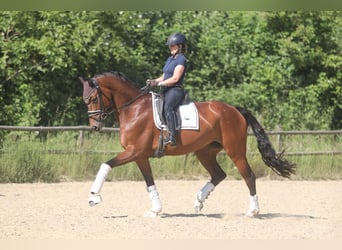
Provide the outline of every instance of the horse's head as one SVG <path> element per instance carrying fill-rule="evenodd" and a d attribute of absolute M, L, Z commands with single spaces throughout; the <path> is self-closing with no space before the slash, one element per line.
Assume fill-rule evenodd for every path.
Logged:
<path fill-rule="evenodd" d="M 103 127 L 103 121 L 107 116 L 113 112 L 113 102 L 111 98 L 103 92 L 98 83 L 95 77 L 87 80 L 85 80 L 80 76 L 79 79 L 83 85 L 83 99 L 86 104 L 88 108 L 89 123 L 91 128 L 99 132 Z"/>

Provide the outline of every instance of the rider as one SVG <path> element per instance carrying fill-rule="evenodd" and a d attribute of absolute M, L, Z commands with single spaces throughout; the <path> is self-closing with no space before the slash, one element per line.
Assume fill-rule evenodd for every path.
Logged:
<path fill-rule="evenodd" d="M 168 38 L 166 44 L 169 47 L 171 55 L 166 61 L 165 65 L 163 68 L 163 74 L 158 78 L 152 80 L 148 79 L 147 82 L 150 86 L 161 86 L 161 90 L 164 97 L 164 112 L 169 132 L 169 135 L 164 142 L 165 146 L 167 144 L 174 146 L 176 145 L 176 111 L 184 97 L 185 93 L 183 87 L 183 82 L 187 66 L 186 62 L 186 58 L 184 55 L 185 50 L 186 38 L 183 34 L 179 33 L 172 33 Z"/>

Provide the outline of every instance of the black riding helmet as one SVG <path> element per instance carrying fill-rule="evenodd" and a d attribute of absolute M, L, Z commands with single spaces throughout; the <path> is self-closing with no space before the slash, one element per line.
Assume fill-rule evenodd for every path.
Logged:
<path fill-rule="evenodd" d="M 175 45 L 182 44 L 183 46 L 184 47 L 187 41 L 185 36 L 182 34 L 178 33 L 174 33 L 170 35 L 167 40 L 166 45 L 170 46 L 171 45 Z"/>

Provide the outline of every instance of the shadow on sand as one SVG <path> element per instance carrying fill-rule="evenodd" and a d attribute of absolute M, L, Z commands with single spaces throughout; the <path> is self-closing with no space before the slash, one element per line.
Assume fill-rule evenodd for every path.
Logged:
<path fill-rule="evenodd" d="M 254 216 L 254 218 L 261 219 L 268 219 L 283 218 L 287 218 L 304 219 L 327 219 L 325 218 L 312 216 L 310 215 L 299 215 L 295 214 L 277 213 L 267 213 L 263 214 L 259 214 Z"/>
<path fill-rule="evenodd" d="M 159 215 L 161 216 L 159 217 L 164 218 L 168 218 L 179 217 L 188 218 L 203 217 L 212 218 L 221 219 L 226 215 L 221 213 L 213 214 L 200 214 L 202 213 L 197 214 L 193 214 L 177 213 L 175 214 L 163 213 Z"/>
<path fill-rule="evenodd" d="M 253 218 L 265 220 L 266 219 L 284 218 L 309 219 L 326 219 L 328 218 L 317 217 L 309 215 L 286 214 L 284 214 L 286 213 L 267 213 L 263 214 L 258 214 L 251 218 Z M 219 219 L 222 219 L 227 215 L 223 213 L 209 214 L 191 214 L 179 213 L 173 214 L 163 213 L 159 216 L 162 218 L 168 218 L 179 217 L 188 218 L 203 217 Z M 248 218 L 243 214 L 239 214 L 236 216 L 242 216 Z"/>
<path fill-rule="evenodd" d="M 256 215 L 250 218 L 254 219 L 252 218 L 263 220 L 267 220 L 279 218 L 285 218 L 306 219 L 317 219 L 326 220 L 327 218 L 311 216 L 312 215 L 299 215 L 295 214 L 277 213 L 267 213 L 263 214 L 260 214 Z M 190 213 L 189 214 L 183 213 L 177 213 L 173 214 L 167 213 L 162 213 L 157 217 L 164 218 L 206 218 L 223 219 L 227 215 L 223 213 L 206 214 L 198 213 L 200 214 Z M 116 216 L 106 216 L 103 218 L 108 219 L 117 219 L 130 217 L 127 215 L 118 215 Z M 242 217 L 246 217 L 245 214 L 237 214 L 233 216 Z"/>

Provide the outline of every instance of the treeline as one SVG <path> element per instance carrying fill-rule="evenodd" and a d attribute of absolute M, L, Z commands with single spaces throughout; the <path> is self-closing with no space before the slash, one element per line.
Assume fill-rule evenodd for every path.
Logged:
<path fill-rule="evenodd" d="M 186 77 L 186 86 L 193 100 L 221 100 L 234 105 L 244 106 L 255 114 L 268 129 L 342 129 L 342 84 L 341 70 L 342 66 L 341 47 L 342 30 L 341 12 L 247 12 L 205 11 L 157 12 L 107 11 L 103 12 L 91 11 L 76 12 L 27 11 L 23 12 L 0 12 L 0 125 L 40 125 L 49 126 L 87 124 L 86 109 L 81 97 L 82 89 L 77 76 L 90 77 L 97 73 L 108 71 L 120 71 L 142 88 L 146 79 L 160 76 L 165 59 L 170 55 L 165 43 L 168 36 L 175 31 L 184 33 L 188 39 L 187 55 L 189 68 Z"/>

